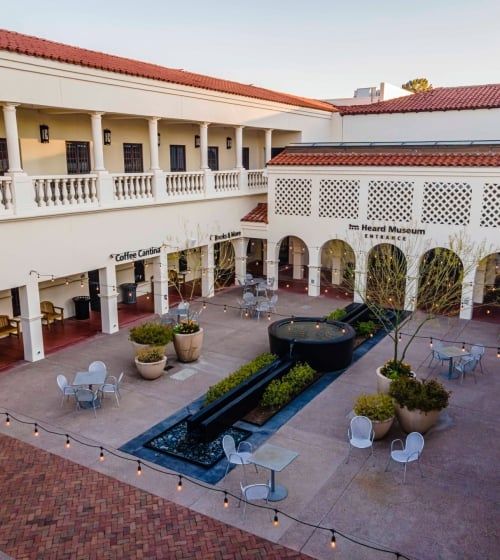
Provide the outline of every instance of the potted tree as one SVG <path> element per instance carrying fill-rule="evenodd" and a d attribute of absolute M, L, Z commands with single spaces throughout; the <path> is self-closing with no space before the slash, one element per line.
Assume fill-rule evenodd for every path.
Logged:
<path fill-rule="evenodd" d="M 380 393 L 388 393 L 392 380 L 402 377 L 415 377 L 415 374 L 411 370 L 410 364 L 394 358 L 386 361 L 384 365 L 376 369 L 377 381 L 377 391 Z"/>
<path fill-rule="evenodd" d="M 162 375 L 167 361 L 167 358 L 164 353 L 164 347 L 159 347 L 149 346 L 137 351 L 135 358 L 135 364 L 141 376 L 145 379 L 151 380 L 156 379 Z"/>
<path fill-rule="evenodd" d="M 187 320 L 180 323 L 173 328 L 173 341 L 178 360 L 182 362 L 191 362 L 196 360 L 200 357 L 203 341 L 203 330 L 198 323 L 188 318 Z"/>
<path fill-rule="evenodd" d="M 363 394 L 358 396 L 354 404 L 353 410 L 356 415 L 365 416 L 369 418 L 372 422 L 374 433 L 374 439 L 377 440 L 383 438 L 391 428 L 395 417 L 395 407 L 393 399 L 386 393 Z"/>
<path fill-rule="evenodd" d="M 435 380 L 426 381 L 408 377 L 398 377 L 391 382 L 389 390 L 389 394 L 396 402 L 396 415 L 400 425 L 403 430 L 408 433 L 415 431 L 423 434 L 436 424 L 439 416 L 440 411 L 447 407 L 451 393 L 447 391 L 443 385 Z"/>
<path fill-rule="evenodd" d="M 164 353 L 166 347 L 173 339 L 173 330 L 171 326 L 167 325 L 163 325 L 153 321 L 148 321 L 130 329 L 129 338 L 136 351 L 148 347 L 153 346 L 159 349 L 160 347 Z"/>

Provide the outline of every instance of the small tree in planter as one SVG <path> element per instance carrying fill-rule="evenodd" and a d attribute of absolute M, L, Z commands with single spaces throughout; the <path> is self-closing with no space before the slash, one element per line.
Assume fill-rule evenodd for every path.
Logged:
<path fill-rule="evenodd" d="M 395 416 L 395 407 L 393 399 L 388 395 L 384 393 L 365 394 L 363 393 L 356 399 L 353 410 L 356 415 L 368 417 L 372 422 L 375 435 L 375 439 L 380 439 L 385 436 L 391 427 Z"/>
<path fill-rule="evenodd" d="M 451 393 L 447 391 L 443 385 L 435 380 L 428 381 L 405 377 L 399 377 L 392 381 L 389 390 L 389 394 L 396 402 L 396 415 L 403 430 L 409 433 L 415 431 L 419 432 L 423 434 L 437 422 L 440 411 L 447 407 Z"/>

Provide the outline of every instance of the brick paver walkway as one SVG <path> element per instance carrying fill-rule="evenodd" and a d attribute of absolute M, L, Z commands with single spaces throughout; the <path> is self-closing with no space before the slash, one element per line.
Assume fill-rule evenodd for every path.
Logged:
<path fill-rule="evenodd" d="M 309 559 L 310 557 L 270 542 L 168 501 L 10 437 L 0 434 L 0 549 L 17 560 L 30 559 L 70 560 L 135 559 L 194 559 L 198 560 L 279 559 Z"/>

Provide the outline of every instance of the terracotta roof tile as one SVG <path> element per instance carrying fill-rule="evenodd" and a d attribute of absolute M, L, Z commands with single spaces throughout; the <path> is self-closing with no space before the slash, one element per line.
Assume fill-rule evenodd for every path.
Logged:
<path fill-rule="evenodd" d="M 398 166 L 453 167 L 495 167 L 500 166 L 500 153 L 485 153 L 481 154 L 469 153 L 424 153 L 418 154 L 400 153 L 291 153 L 282 152 L 269 162 L 268 166 L 278 165 L 295 166 Z"/>
<path fill-rule="evenodd" d="M 341 115 L 358 115 L 392 113 L 423 112 L 459 110 L 500 108 L 500 84 L 451 87 L 439 87 L 428 91 L 377 103 L 365 105 L 342 106 L 338 108 Z"/>
<path fill-rule="evenodd" d="M 71 46 L 6 30 L 0 30 L 0 50 L 8 51 L 96 69 L 124 74 L 209 90 L 313 109 L 335 112 L 338 110 L 330 104 L 322 101 L 310 99 L 231 81 L 193 73 L 177 69 L 166 68 L 161 66 Z"/>
<path fill-rule="evenodd" d="M 268 224 L 268 203 L 259 203 L 256 207 L 242 218 L 241 221 L 259 223 L 263 223 Z"/>

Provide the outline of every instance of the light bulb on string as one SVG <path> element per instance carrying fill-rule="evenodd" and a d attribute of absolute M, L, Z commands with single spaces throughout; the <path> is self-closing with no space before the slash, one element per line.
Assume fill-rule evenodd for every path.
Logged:
<path fill-rule="evenodd" d="M 138 459 L 137 463 L 138 467 L 137 465 L 137 476 L 141 476 L 142 472 L 141 460 L 140 462 Z"/>
<path fill-rule="evenodd" d="M 34 436 L 37 437 L 39 436 L 38 426 L 36 422 L 34 425 Z"/>
<path fill-rule="evenodd" d="M 271 318 L 271 314 L 272 313 L 268 312 L 267 318 L 270 322 Z"/>
<path fill-rule="evenodd" d="M 206 310 L 207 306 L 206 301 L 203 301 L 203 305 L 202 306 L 203 310 Z"/>
<path fill-rule="evenodd" d="M 274 510 L 275 516 L 274 514 L 273 523 L 274 527 L 278 527 L 279 523 L 278 514 L 278 510 Z"/>
<path fill-rule="evenodd" d="M 332 530 L 332 534 L 330 543 L 330 547 L 333 549 L 337 548 L 336 547 L 336 541 L 335 532 L 336 531 Z"/>
<path fill-rule="evenodd" d="M 462 343 L 462 349 L 461 347 L 462 352 L 465 352 L 465 342 Z"/>
<path fill-rule="evenodd" d="M 224 305 L 223 312 L 226 313 L 227 311 L 227 305 Z"/>
<path fill-rule="evenodd" d="M 8 413 L 7 412 L 5 423 L 5 424 L 8 428 L 10 425 L 10 417 Z"/>
<path fill-rule="evenodd" d="M 103 447 L 100 447 L 100 454 L 99 459 L 102 463 L 105 459 L 104 453 L 103 451 Z"/>
<path fill-rule="evenodd" d="M 66 434 L 66 447 L 68 450 L 71 446 L 71 444 L 70 439 L 68 434 Z"/>
<path fill-rule="evenodd" d="M 497 358 L 500 358 L 500 346 L 497 350 Z"/>
<path fill-rule="evenodd" d="M 224 508 L 228 508 L 229 504 L 228 497 L 227 498 L 227 493 L 225 490 L 224 495 L 224 499 L 223 504 Z"/>
<path fill-rule="evenodd" d="M 430 338 L 430 342 L 429 344 L 431 349 L 433 346 L 433 340 L 431 336 Z"/>
<path fill-rule="evenodd" d="M 177 484 L 177 489 L 179 492 L 182 491 L 183 487 L 182 478 L 183 477 L 179 475 L 178 486 Z"/>

